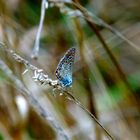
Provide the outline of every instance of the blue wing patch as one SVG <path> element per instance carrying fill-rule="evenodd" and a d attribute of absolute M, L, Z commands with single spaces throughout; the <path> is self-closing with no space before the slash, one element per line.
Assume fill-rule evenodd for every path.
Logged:
<path fill-rule="evenodd" d="M 75 55 L 76 49 L 74 48 L 70 48 L 65 54 L 61 60 L 60 61 L 58 65 L 55 73 L 57 78 L 58 78 L 59 84 L 63 87 L 70 87 L 72 84 L 72 70 L 74 62 Z"/>

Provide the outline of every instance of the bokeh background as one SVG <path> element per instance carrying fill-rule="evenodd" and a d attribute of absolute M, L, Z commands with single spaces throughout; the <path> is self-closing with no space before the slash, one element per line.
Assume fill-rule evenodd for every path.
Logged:
<path fill-rule="evenodd" d="M 59 61 L 70 47 L 75 47 L 77 51 L 75 61 L 73 72 L 73 85 L 71 91 L 74 96 L 78 98 L 80 102 L 94 114 L 113 136 L 117 140 L 140 140 L 140 53 L 139 49 L 140 41 L 140 13 L 140 0 L 81 0 L 77 1 L 90 12 L 95 14 L 121 33 L 138 46 L 137 49 L 118 37 L 107 29 L 98 25 L 96 26 L 98 31 L 114 56 L 120 67 L 125 75 L 124 79 L 117 70 L 108 54 L 104 49 L 96 34 L 89 26 L 83 18 L 75 17 L 71 17 L 64 13 L 63 14 L 58 6 L 53 6 L 46 9 L 45 18 L 40 40 L 40 45 L 39 56 L 37 60 L 30 59 L 35 40 L 40 18 L 41 4 L 41 0 L 0 0 L 0 41 L 7 44 L 12 49 L 22 56 L 34 65 L 44 70 L 52 79 L 56 79 L 55 74 L 55 70 Z M 40 117 L 38 113 L 31 107 L 15 85 L 7 78 L 3 71 L 0 71 L 0 140 L 62 140 L 57 135 L 57 134 L 47 121 Z M 50 111 L 61 126 L 70 136 L 72 140 L 107 140 L 108 138 L 103 131 L 86 112 L 72 102 L 62 96 L 56 95 L 56 97 L 52 96 L 53 90 L 48 86 L 42 86 L 34 82 L 29 72 L 23 76 L 22 74 L 25 69 L 25 66 L 14 61 L 8 54 L 1 50 L 0 51 L 0 57 L 11 69 L 18 78 L 21 79 L 26 86 L 36 97 L 44 102 L 44 107 Z"/>

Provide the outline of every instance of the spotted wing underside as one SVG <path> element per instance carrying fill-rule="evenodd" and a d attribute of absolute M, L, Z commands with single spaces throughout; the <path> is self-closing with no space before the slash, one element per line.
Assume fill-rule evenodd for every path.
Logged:
<path fill-rule="evenodd" d="M 57 67 L 56 72 L 55 71 L 56 76 L 61 84 L 61 85 L 65 87 L 66 86 L 70 86 L 72 83 L 72 70 L 74 62 L 75 55 L 76 49 L 74 48 L 70 48 L 65 54 L 61 60 L 60 61 Z"/>

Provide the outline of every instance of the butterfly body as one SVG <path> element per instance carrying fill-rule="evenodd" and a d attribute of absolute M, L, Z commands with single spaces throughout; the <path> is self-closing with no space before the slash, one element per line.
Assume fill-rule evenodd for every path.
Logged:
<path fill-rule="evenodd" d="M 55 73 L 57 78 L 58 78 L 58 83 L 63 87 L 70 87 L 72 84 L 72 80 L 73 82 L 72 77 L 72 70 L 74 62 L 75 54 L 76 49 L 74 48 L 70 48 L 63 57 L 60 61 L 58 65 Z"/>

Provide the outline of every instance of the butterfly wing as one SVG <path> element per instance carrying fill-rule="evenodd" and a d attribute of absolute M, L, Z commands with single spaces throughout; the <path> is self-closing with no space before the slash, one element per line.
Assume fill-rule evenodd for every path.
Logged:
<path fill-rule="evenodd" d="M 55 73 L 57 78 L 58 78 L 59 82 L 62 86 L 63 87 L 67 87 L 71 86 L 72 82 L 72 70 L 74 62 L 75 55 L 76 49 L 74 48 L 70 48 L 63 57 L 60 61 L 58 65 Z"/>

